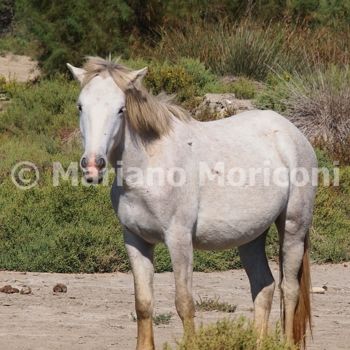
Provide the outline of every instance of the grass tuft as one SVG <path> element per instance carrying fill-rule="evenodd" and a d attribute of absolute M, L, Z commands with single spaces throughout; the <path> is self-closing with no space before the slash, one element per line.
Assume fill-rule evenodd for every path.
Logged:
<path fill-rule="evenodd" d="M 173 314 L 172 312 L 169 312 L 165 313 L 155 314 L 153 317 L 153 322 L 156 326 L 161 325 L 168 325 L 173 316 Z"/>
<path fill-rule="evenodd" d="M 287 344 L 282 338 L 281 332 L 278 327 L 270 334 L 258 342 L 258 336 L 251 322 L 246 321 L 244 318 L 239 318 L 235 320 L 221 320 L 214 324 L 206 326 L 201 326 L 199 330 L 196 333 L 182 339 L 175 348 L 178 350 L 200 350 L 204 349 L 209 350 L 240 350 L 244 349 L 255 350 L 296 350 L 296 348 Z M 165 344 L 162 350 L 171 350 L 172 348 L 169 344 Z"/>
<path fill-rule="evenodd" d="M 199 301 L 198 299 L 195 304 L 196 310 L 201 311 L 217 311 L 221 312 L 232 313 L 236 311 L 237 306 L 235 305 L 230 304 L 226 302 L 220 302 L 219 297 L 213 298 L 205 298 L 199 297 Z"/>

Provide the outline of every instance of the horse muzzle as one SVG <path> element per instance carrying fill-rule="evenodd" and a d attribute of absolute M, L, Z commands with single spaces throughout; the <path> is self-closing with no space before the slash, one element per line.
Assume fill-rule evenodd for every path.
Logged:
<path fill-rule="evenodd" d="M 94 184 L 98 184 L 102 182 L 104 174 L 105 174 L 107 166 L 106 158 L 102 156 L 94 156 L 89 158 L 85 156 L 83 156 L 80 163 L 81 168 L 83 172 L 84 177 L 87 183 Z"/>

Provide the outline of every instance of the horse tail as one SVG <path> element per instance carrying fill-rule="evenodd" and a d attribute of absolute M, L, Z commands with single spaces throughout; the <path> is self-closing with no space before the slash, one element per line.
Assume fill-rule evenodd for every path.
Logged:
<path fill-rule="evenodd" d="M 301 266 L 298 275 L 299 287 L 300 285 L 299 291 L 298 302 L 294 312 L 293 325 L 293 337 L 294 343 L 303 348 L 305 348 L 306 332 L 308 325 L 312 333 L 311 324 L 311 311 L 310 292 L 311 284 L 309 254 L 309 233 L 307 233 L 304 242 L 304 252 Z M 282 326 L 284 330 L 285 327 L 285 312 L 283 298 L 283 292 L 281 288 L 281 294 L 280 305 Z M 280 286 L 283 279 L 283 263 L 282 244 L 280 244 Z"/>
<path fill-rule="evenodd" d="M 307 233 L 304 242 L 304 252 L 302 262 L 299 272 L 298 276 L 299 284 L 300 285 L 298 302 L 295 310 L 293 322 L 293 332 L 294 342 L 305 348 L 305 336 L 308 325 L 311 332 L 311 309 L 310 294 L 311 282 L 310 273 L 309 250 L 309 233 Z"/>

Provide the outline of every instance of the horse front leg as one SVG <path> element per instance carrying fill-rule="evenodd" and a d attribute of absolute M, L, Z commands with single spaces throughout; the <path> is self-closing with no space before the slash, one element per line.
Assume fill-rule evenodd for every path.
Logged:
<path fill-rule="evenodd" d="M 175 303 L 178 314 L 182 321 L 184 329 L 185 335 L 189 335 L 193 334 L 195 327 L 194 322 L 195 310 L 192 293 L 193 256 L 192 235 L 190 231 L 184 230 L 181 227 L 167 232 L 165 241 L 170 253 L 175 280 Z"/>
<path fill-rule="evenodd" d="M 135 304 L 137 319 L 137 350 L 154 350 L 154 340 L 152 320 L 153 308 L 153 277 L 154 273 L 153 256 L 154 245 L 148 243 L 138 236 L 133 234 L 127 230 L 124 230 L 124 239 L 130 262 L 134 278 Z"/>

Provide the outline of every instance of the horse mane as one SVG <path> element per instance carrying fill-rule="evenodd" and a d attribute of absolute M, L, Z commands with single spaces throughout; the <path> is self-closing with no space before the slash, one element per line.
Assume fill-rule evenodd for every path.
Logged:
<path fill-rule="evenodd" d="M 157 96 L 155 96 L 148 92 L 138 79 L 134 79 L 133 71 L 115 61 L 103 59 L 99 57 L 87 57 L 86 62 L 82 68 L 86 71 L 82 85 L 84 86 L 96 76 L 111 76 L 118 87 L 124 92 L 126 101 L 126 118 L 133 131 L 143 137 L 148 138 L 158 138 L 169 133 L 171 129 L 174 117 L 181 121 L 186 121 L 190 120 L 190 116 L 188 112 L 173 102 L 173 96 L 168 96 L 163 93 Z"/>

